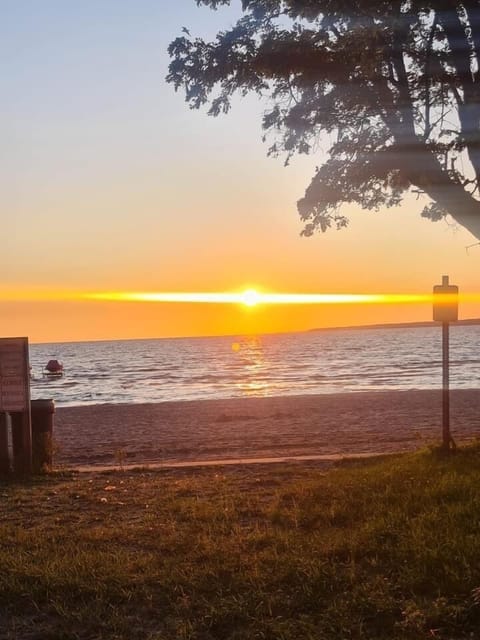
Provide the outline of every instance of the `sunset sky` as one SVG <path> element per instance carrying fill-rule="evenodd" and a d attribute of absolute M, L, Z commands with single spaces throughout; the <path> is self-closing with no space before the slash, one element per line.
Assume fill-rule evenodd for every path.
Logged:
<path fill-rule="evenodd" d="M 304 239 L 295 207 L 322 156 L 297 158 L 286 168 L 282 159 L 268 159 L 261 138 L 260 117 L 266 106 L 253 97 L 236 100 L 230 115 L 211 119 L 202 111 L 192 111 L 164 80 L 168 67 L 167 45 L 187 26 L 194 35 L 213 36 L 219 28 L 228 27 L 238 15 L 240 2 L 215 12 L 197 6 L 193 0 L 86 0 L 76 3 L 63 0 L 0 0 L 3 15 L 0 24 L 0 194 L 2 229 L 0 300 L 0 336 L 27 335 L 32 342 L 251 333 L 310 329 L 315 327 L 431 319 L 431 303 L 261 305 L 87 300 L 82 296 L 90 292 L 242 292 L 370 294 L 429 294 L 445 273 L 464 293 L 476 293 L 479 283 L 480 246 L 468 232 L 443 222 L 434 224 L 419 217 L 424 201 L 409 197 L 400 208 L 374 213 L 350 209 L 350 228 Z M 462 303 L 459 317 L 480 317 L 480 303 Z"/>

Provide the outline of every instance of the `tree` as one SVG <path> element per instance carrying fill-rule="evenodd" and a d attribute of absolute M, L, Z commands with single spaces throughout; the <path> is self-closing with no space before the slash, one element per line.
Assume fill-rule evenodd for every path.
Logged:
<path fill-rule="evenodd" d="M 210 116 L 229 112 L 232 94 L 255 92 L 270 99 L 262 124 L 266 137 L 273 133 L 269 154 L 285 154 L 287 163 L 292 155 L 313 153 L 320 142 L 328 145 L 327 159 L 317 170 L 298 205 L 305 235 L 334 226 L 343 227 L 349 222 L 340 210 L 341 203 L 355 203 L 368 210 L 400 204 L 405 191 L 414 190 L 430 198 L 422 214 L 436 221 L 448 214 L 480 239 L 480 21 L 480 0 L 242 0 L 243 15 L 231 29 L 219 32 L 213 43 L 185 35 L 174 40 L 168 48 L 171 59 L 167 81 L 185 92 L 187 102 L 195 110 L 207 104 Z M 212 8 L 230 4 L 232 0 L 196 0 L 197 4 Z"/>

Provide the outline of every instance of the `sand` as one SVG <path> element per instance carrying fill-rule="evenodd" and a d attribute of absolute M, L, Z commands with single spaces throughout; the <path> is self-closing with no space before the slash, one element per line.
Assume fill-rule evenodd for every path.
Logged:
<path fill-rule="evenodd" d="M 442 391 L 415 391 L 371 392 L 319 395 L 170 402 L 146 404 L 110 404 L 56 408 L 54 429 L 55 464 L 70 466 L 136 464 L 181 463 L 235 459 L 283 458 L 297 456 L 328 457 L 375 453 L 388 453 L 417 449 L 441 440 L 442 408 Z M 451 431 L 458 444 L 480 436 L 480 390 L 456 390 L 451 392 Z"/>

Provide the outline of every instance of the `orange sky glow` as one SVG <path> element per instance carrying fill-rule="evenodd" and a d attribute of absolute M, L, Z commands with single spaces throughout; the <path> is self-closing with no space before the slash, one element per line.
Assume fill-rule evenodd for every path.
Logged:
<path fill-rule="evenodd" d="M 432 320 L 432 289 L 446 273 L 460 289 L 459 318 L 480 317 L 479 279 L 480 245 L 468 232 L 446 220 L 434 224 L 420 215 L 427 201 L 415 194 L 407 194 L 400 207 L 364 212 L 347 203 L 340 211 L 351 219 L 348 228 L 305 238 L 295 205 L 324 159 L 321 139 L 314 154 L 298 156 L 286 167 L 283 158 L 267 158 L 267 145 L 262 143 L 261 119 L 266 106 L 256 96 L 234 99 L 228 116 L 213 118 L 185 106 L 184 96 L 163 83 L 169 61 L 166 48 L 186 24 L 196 34 L 209 38 L 240 16 L 240 2 L 213 12 L 199 9 L 193 0 L 163 3 L 140 0 L 136 3 L 55 3 L 55 10 L 40 3 L 7 3 L 0 26 L 0 59 L 8 60 L 8 73 L 3 76 L 0 130 L 3 146 L 0 158 L 2 249 L 0 253 L 0 336 L 28 336 L 31 342 L 50 342 L 286 332 L 328 327 Z"/>
<path fill-rule="evenodd" d="M 30 335 L 31 342 L 52 342 L 73 341 L 84 338 L 92 339 L 128 339 L 134 337 L 178 337 L 185 336 L 266 333 L 360 324 L 390 323 L 408 321 L 413 317 L 419 320 L 432 320 L 433 293 L 418 294 L 398 293 L 350 294 L 344 293 L 312 294 L 273 293 L 251 288 L 235 292 L 108 292 L 26 291 L 0 294 L 0 308 L 5 309 L 0 318 L 0 324 L 15 326 L 15 332 L 4 331 L 4 335 Z M 461 308 L 479 305 L 480 294 L 462 292 L 458 298 Z M 451 302 L 450 296 L 442 296 L 442 302 Z M 35 331 L 31 331 L 33 315 L 35 319 Z"/>

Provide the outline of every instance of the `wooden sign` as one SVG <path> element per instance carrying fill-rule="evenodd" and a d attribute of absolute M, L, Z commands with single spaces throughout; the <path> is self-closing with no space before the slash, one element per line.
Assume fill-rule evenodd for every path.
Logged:
<path fill-rule="evenodd" d="M 30 410 L 29 362 L 28 351 L 28 338 L 0 338 L 0 412 L 26 412 Z"/>

